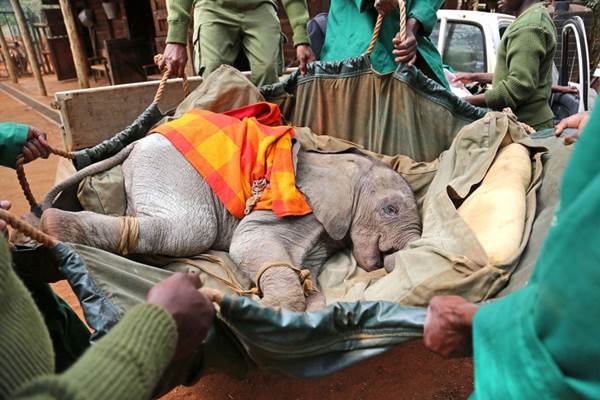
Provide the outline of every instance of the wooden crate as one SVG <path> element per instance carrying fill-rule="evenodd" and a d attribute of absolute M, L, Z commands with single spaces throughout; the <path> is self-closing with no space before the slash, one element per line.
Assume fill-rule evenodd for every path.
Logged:
<path fill-rule="evenodd" d="M 59 110 L 63 126 L 63 140 L 65 147 L 69 150 L 76 150 L 93 146 L 111 137 L 129 125 L 151 104 L 158 86 L 158 81 L 136 83 L 55 93 L 56 106 Z M 175 108 L 183 98 L 181 79 L 174 79 L 169 81 L 163 98 L 158 105 L 163 112 Z M 199 77 L 190 77 L 190 90 L 195 89 L 203 80 Z"/>

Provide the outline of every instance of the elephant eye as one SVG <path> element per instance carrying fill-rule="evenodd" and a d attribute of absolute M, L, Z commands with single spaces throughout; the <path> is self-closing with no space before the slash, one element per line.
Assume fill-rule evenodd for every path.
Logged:
<path fill-rule="evenodd" d="M 399 212 L 399 208 L 393 205 L 388 205 L 384 207 L 384 213 L 390 216 L 397 216 Z"/>

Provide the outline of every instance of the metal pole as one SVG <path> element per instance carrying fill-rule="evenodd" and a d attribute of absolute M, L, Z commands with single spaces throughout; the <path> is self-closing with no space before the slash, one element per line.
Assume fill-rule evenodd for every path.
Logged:
<path fill-rule="evenodd" d="M 5 38 L 2 27 L 0 27 L 0 43 L 2 54 L 6 64 L 9 76 L 13 83 L 18 83 L 17 71 L 9 52 L 8 45 Z"/>
<path fill-rule="evenodd" d="M 73 58 L 80 88 L 90 88 L 89 80 L 88 65 L 87 58 L 84 53 L 82 44 L 79 37 L 75 20 L 71 7 L 68 0 L 59 0 L 60 5 L 63 16 Z"/>
<path fill-rule="evenodd" d="M 23 39 L 25 46 L 29 62 L 32 68 L 33 73 L 38 85 L 41 96 L 47 96 L 46 88 L 43 79 L 39 64 L 37 60 L 36 55 L 25 19 L 23 11 L 18 0 L 10 0 L 12 6 L 15 13 L 15 17 L 17 21 L 21 35 Z"/>

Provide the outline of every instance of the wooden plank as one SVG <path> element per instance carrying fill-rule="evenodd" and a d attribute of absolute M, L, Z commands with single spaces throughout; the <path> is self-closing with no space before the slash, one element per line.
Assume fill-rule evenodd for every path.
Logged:
<path fill-rule="evenodd" d="M 37 83 L 41 96 L 47 96 L 47 93 L 38 61 L 36 57 L 35 50 L 22 8 L 18 0 L 10 0 L 19 29 L 22 38 L 26 49 L 28 60 Z"/>
<path fill-rule="evenodd" d="M 63 125 L 63 140 L 65 147 L 71 151 L 93 146 L 109 138 L 129 125 L 151 104 L 158 85 L 158 81 L 145 82 L 55 93 L 56 105 L 58 107 Z M 168 83 L 164 96 L 159 105 L 161 110 L 165 111 L 175 108 L 183 98 L 181 79 L 171 79 Z M 203 80 L 199 77 L 190 77 L 190 90 L 195 89 Z"/>
<path fill-rule="evenodd" d="M 158 81 L 135 83 L 62 92 L 56 93 L 54 106 L 59 110 L 63 128 L 63 143 L 65 148 L 69 150 L 76 150 L 93 146 L 111 137 L 129 125 L 151 104 L 158 86 Z M 183 99 L 181 79 L 169 79 L 163 98 L 159 104 L 160 109 L 164 112 L 176 108 Z M 189 77 L 190 91 L 194 90 L 203 80 L 200 76 Z M 289 68 L 280 79 L 283 80 L 298 68 Z M 246 77 L 250 79 L 250 72 L 242 72 Z"/>
<path fill-rule="evenodd" d="M 90 88 L 89 80 L 88 65 L 87 58 L 84 52 L 71 6 L 69 0 L 60 0 L 60 5 L 64 20 L 74 64 L 79 85 L 80 88 Z"/>

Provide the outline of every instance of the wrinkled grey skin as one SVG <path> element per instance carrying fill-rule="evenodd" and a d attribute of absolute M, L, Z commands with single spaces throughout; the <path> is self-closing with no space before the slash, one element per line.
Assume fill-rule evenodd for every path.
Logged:
<path fill-rule="evenodd" d="M 410 242 L 420 237 L 421 224 L 414 196 L 407 183 L 395 172 L 383 164 L 358 154 L 321 154 L 300 151 L 298 155 L 297 184 L 310 202 L 313 213 L 306 216 L 278 218 L 270 211 L 256 211 L 241 220 L 234 218 L 226 209 L 204 180 L 162 135 L 152 135 L 139 141 L 112 158 L 84 169 L 63 185 L 71 184 L 85 176 L 108 169 L 122 161 L 128 203 L 126 215 L 137 216 L 139 223 L 139 244 L 131 253 L 159 254 L 176 257 L 197 255 L 211 249 L 229 251 L 232 258 L 255 285 L 256 273 L 263 263 L 280 261 L 310 269 L 315 278 L 328 256 L 343 247 L 352 246 L 358 264 L 367 270 L 383 267 L 382 255 L 402 249 Z M 42 229 L 62 240 L 84 244 L 115 252 L 120 238 L 119 218 L 85 211 L 72 212 L 49 208 L 42 215 Z M 298 277 L 291 269 L 275 267 L 267 270 L 260 280 L 264 304 L 296 310 L 315 309 L 325 304 L 320 294 L 305 298 Z M 53 196 L 60 186 L 48 196 Z"/>

